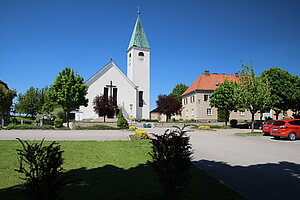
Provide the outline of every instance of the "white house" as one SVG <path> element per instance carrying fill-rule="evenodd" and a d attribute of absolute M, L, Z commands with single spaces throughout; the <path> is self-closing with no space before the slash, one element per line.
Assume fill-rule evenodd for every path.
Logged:
<path fill-rule="evenodd" d="M 99 95 L 111 96 L 117 103 L 119 111 L 121 109 L 125 118 L 149 119 L 150 111 L 150 47 L 140 19 L 140 14 L 138 11 L 138 16 L 135 25 L 127 51 L 127 75 L 124 74 L 116 64 L 112 60 L 84 83 L 89 86 L 87 96 L 89 102 L 87 107 L 81 106 L 79 112 L 81 116 L 77 117 L 77 119 L 96 119 L 100 117 L 94 112 L 93 106 L 93 101 L 96 96 Z"/>

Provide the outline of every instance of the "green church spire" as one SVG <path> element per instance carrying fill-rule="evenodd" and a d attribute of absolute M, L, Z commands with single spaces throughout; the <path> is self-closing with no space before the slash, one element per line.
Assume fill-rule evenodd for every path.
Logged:
<path fill-rule="evenodd" d="M 146 35 L 144 31 L 140 17 L 140 11 L 138 8 L 138 15 L 133 32 L 131 38 L 128 48 L 128 50 L 133 46 L 144 48 L 150 48 Z"/>

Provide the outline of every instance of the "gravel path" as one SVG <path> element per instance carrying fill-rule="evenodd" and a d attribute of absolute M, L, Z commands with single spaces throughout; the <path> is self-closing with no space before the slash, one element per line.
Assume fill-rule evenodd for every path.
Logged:
<path fill-rule="evenodd" d="M 133 132 L 121 130 L 108 130 L 104 131 L 94 130 L 4 130 L 6 131 L 1 130 L 0 133 L 0 140 L 14 140 L 17 138 L 19 138 L 23 140 L 41 140 L 44 138 L 51 141 L 56 140 L 56 141 L 63 140 L 71 140 L 75 141 L 88 140 L 105 141 L 112 140 L 129 140 L 129 135 L 133 133 Z"/>
<path fill-rule="evenodd" d="M 45 137 L 45 140 L 53 141 L 57 141 L 62 140 L 60 141 L 68 140 L 79 141 L 92 140 L 101 141 L 124 140 L 129 140 L 129 135 L 135 134 L 134 132 L 125 130 L 0 130 L 0 140 L 14 140 L 17 138 L 24 140 L 41 140 Z M 162 128 L 155 128 L 146 130 L 150 133 L 162 133 L 166 130 Z"/>

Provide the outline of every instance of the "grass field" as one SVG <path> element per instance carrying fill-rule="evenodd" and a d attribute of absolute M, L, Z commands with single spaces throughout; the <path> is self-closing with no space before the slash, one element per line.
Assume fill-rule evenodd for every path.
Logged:
<path fill-rule="evenodd" d="M 236 133 L 236 135 L 245 136 L 261 136 L 265 134 L 262 132 L 256 132 L 252 133 L 248 132 L 250 133 Z"/>
<path fill-rule="evenodd" d="M 67 175 L 71 175 L 69 179 L 70 183 L 63 188 L 62 195 L 63 199 L 124 199 L 136 200 L 139 199 L 165 199 L 162 189 L 156 175 L 146 161 L 151 159 L 148 153 L 151 149 L 151 144 L 146 140 L 143 141 L 115 141 L 107 142 L 85 141 L 58 141 L 64 151 L 63 157 L 65 162 L 63 166 Z M 18 141 L 0 141 L 0 199 L 26 199 L 20 188 L 22 181 L 18 177 L 19 175 L 14 170 L 18 165 L 18 159 L 16 149 L 22 148 Z M 191 183 L 184 194 L 184 199 L 242 199 L 239 195 L 203 172 L 193 166 L 191 169 L 192 179 Z M 49 145 L 49 142 L 44 143 Z"/>

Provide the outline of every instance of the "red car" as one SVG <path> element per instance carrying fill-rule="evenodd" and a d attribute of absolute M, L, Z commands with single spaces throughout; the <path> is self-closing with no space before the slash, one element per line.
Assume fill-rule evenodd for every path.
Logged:
<path fill-rule="evenodd" d="M 270 135 L 271 129 L 274 121 L 272 120 L 268 120 L 270 121 L 263 122 L 263 125 L 262 130 L 265 136 L 266 135 Z"/>
<path fill-rule="evenodd" d="M 287 138 L 291 140 L 295 140 L 298 137 L 300 137 L 300 119 L 288 119 L 286 120 L 280 120 L 274 121 L 271 130 L 270 135 L 277 139 L 282 137 Z"/>

